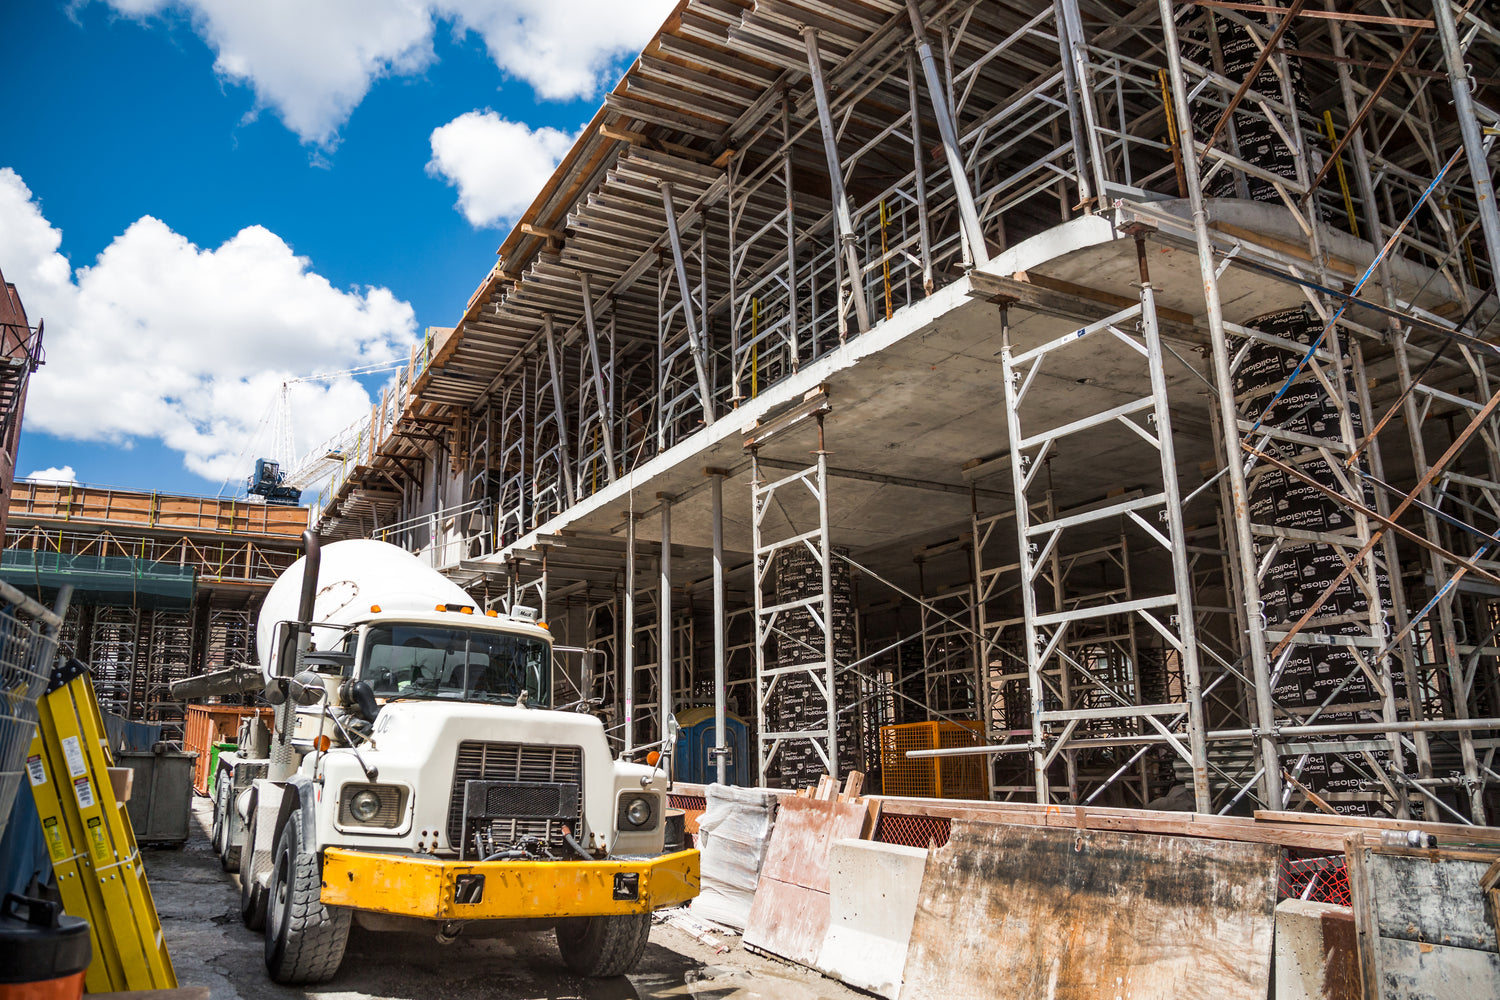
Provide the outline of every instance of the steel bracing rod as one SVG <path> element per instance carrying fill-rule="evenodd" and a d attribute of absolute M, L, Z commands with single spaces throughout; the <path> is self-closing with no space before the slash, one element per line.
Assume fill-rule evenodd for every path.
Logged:
<path fill-rule="evenodd" d="M 1456 27 L 1456 17 L 1451 0 L 1433 0 L 1434 19 L 1446 62 L 1455 111 L 1462 137 L 1462 150 L 1468 161 L 1488 252 L 1492 283 L 1500 285 L 1500 218 L 1495 203 L 1495 190 L 1470 89 L 1471 83 Z"/>
<path fill-rule="evenodd" d="M 916 50 L 922 68 L 948 166 L 959 211 L 966 249 L 964 256 L 966 264 L 979 267 L 990 260 L 978 212 L 968 178 L 952 113 L 947 89 L 940 77 L 918 8 L 917 0 L 905 0 L 916 43 Z M 809 43 L 809 59 L 816 59 L 816 43 Z M 822 85 L 816 72 L 814 78 L 817 94 L 822 95 Z M 820 113 L 824 99 L 820 96 Z"/>
<path fill-rule="evenodd" d="M 705 423 L 711 425 L 715 420 L 713 394 L 707 371 L 702 332 L 699 328 L 693 306 L 693 294 L 687 272 L 673 200 L 671 183 L 663 180 L 660 185 L 668 233 L 691 355 L 695 370 Z M 662 379 L 665 385 L 665 371 Z"/>
<path fill-rule="evenodd" d="M 837 136 L 825 87 L 817 33 L 814 28 L 808 27 L 803 30 L 804 39 L 830 181 L 830 196 L 836 212 L 839 240 L 842 246 L 859 332 L 866 332 L 870 326 L 870 316 L 865 298 L 856 243 L 857 239 L 845 191 L 841 163 L 837 147 Z M 839 314 L 839 328 L 842 335 L 848 327 L 842 309 Z"/>
<path fill-rule="evenodd" d="M 613 446 L 614 424 L 611 418 L 609 403 L 610 398 L 606 391 L 604 376 L 595 324 L 593 300 L 588 273 L 580 270 L 576 273 L 580 279 L 589 354 L 593 372 L 593 379 L 600 430 L 608 468 L 608 478 L 611 483 L 616 482 L 618 471 L 616 465 Z"/>
<path fill-rule="evenodd" d="M 1242 101 L 1252 86 L 1255 79 L 1274 54 L 1282 38 L 1308 0 L 1293 0 L 1291 6 L 1280 12 L 1283 16 L 1267 42 L 1261 49 L 1256 61 L 1249 70 L 1204 144 L 1199 165 L 1200 170 L 1207 160 L 1208 153 L 1215 145 Z M 1170 49 L 1175 42 L 1174 36 L 1168 44 Z M 1183 134 L 1189 137 L 1193 135 L 1190 131 Z M 1171 35 L 1175 36 L 1175 25 Z"/>
<path fill-rule="evenodd" d="M 1253 536 L 1251 532 L 1245 475 L 1239 459 L 1238 418 L 1232 392 L 1232 377 L 1215 261 L 1203 196 L 1198 157 L 1190 142 L 1183 158 L 1208 317 L 1219 421 L 1230 488 L 1230 501 L 1241 580 L 1242 598 L 1250 609 L 1261 605 Z M 1274 719 L 1265 638 L 1260 629 L 1251 628 L 1247 635 L 1254 684 L 1257 722 L 1265 731 L 1258 737 L 1264 785 L 1261 801 L 1280 801 L 1282 790 L 1279 759 L 1274 736 L 1268 729 Z M 1179 133 L 1190 140 L 1193 133 L 1185 75 L 1170 0 L 1157 0 Z"/>
<path fill-rule="evenodd" d="M 577 498 L 573 480 L 566 415 L 565 399 L 562 384 L 562 371 L 551 314 L 543 316 L 543 330 L 549 364 L 549 380 L 553 401 L 553 416 L 557 428 L 559 457 L 566 494 L 566 501 L 563 506 L 570 506 Z"/>

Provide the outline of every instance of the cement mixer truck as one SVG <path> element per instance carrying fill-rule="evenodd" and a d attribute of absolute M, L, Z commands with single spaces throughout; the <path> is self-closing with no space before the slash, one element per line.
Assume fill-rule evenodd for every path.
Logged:
<path fill-rule="evenodd" d="M 699 869 L 696 850 L 664 851 L 667 774 L 657 767 L 613 759 L 601 722 L 590 714 L 553 708 L 554 645 L 547 625 L 525 607 L 502 614 L 480 607 L 459 587 L 399 548 L 371 540 L 340 541 L 321 547 L 309 531 L 306 554 L 272 585 L 257 627 L 261 691 L 275 707 L 275 725 L 220 760 L 214 821 L 217 849 L 241 879 L 241 914 L 246 926 L 264 931 L 266 968 L 277 983 L 325 982 L 338 971 L 352 921 L 372 930 L 426 930 L 444 941 L 489 930 L 553 928 L 564 964 L 582 976 L 614 976 L 631 970 L 646 947 L 653 910 L 683 903 L 697 894 Z"/>

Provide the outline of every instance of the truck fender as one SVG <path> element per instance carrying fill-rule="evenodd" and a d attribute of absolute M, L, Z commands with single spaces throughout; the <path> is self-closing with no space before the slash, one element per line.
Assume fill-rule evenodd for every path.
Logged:
<path fill-rule="evenodd" d="M 306 775 L 294 774 L 282 784 L 284 790 L 275 826 L 275 836 L 272 841 L 273 845 L 291 816 L 294 809 L 300 810 L 303 835 L 313 841 L 317 832 L 316 813 L 318 786 Z M 322 846 L 314 842 L 306 842 L 301 845 L 303 854 L 318 854 Z"/>

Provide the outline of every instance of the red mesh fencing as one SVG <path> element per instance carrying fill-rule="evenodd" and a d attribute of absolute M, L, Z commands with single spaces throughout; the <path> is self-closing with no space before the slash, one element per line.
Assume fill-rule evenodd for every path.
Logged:
<path fill-rule="evenodd" d="M 1350 906 L 1350 890 L 1344 855 L 1335 856 L 1300 859 L 1282 858 L 1278 878 L 1278 899 L 1292 898 Z"/>
<path fill-rule="evenodd" d="M 687 811 L 706 811 L 706 798 L 702 796 L 668 793 L 668 803 L 671 808 L 678 808 Z"/>
<path fill-rule="evenodd" d="M 950 834 L 950 821 L 948 818 L 897 814 L 882 811 L 874 839 L 880 842 L 922 848 L 933 846 L 940 847 L 947 844 Z"/>

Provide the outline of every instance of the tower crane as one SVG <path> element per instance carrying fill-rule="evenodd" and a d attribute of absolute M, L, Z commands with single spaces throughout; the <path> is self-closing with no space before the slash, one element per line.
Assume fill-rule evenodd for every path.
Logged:
<path fill-rule="evenodd" d="M 330 382 L 344 377 L 379 373 L 405 367 L 406 361 L 395 360 L 336 371 L 288 379 L 282 382 L 278 394 L 272 440 L 272 456 L 255 459 L 254 471 L 244 484 L 248 494 L 262 496 L 267 504 L 291 506 L 298 504 L 302 493 L 331 474 L 353 450 L 363 430 L 363 419 L 357 419 L 298 458 L 295 446 L 295 432 L 291 404 L 291 386 L 304 383 Z"/>

